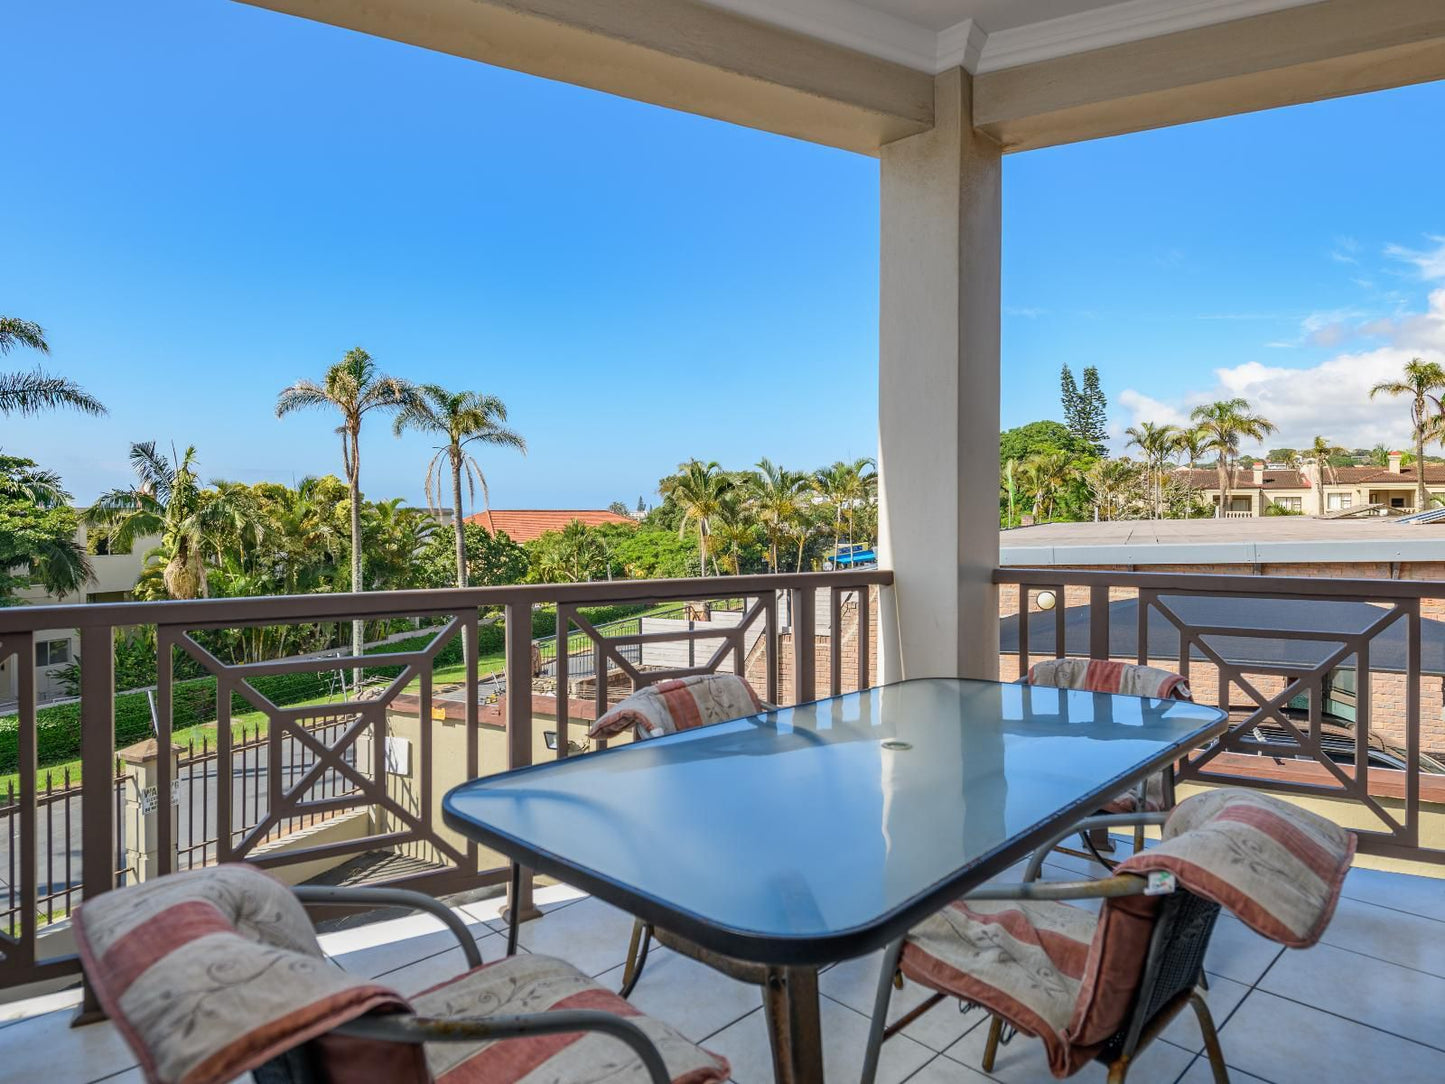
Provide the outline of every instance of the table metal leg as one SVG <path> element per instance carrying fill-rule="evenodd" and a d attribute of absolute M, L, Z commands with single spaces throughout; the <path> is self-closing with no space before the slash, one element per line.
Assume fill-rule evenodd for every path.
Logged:
<path fill-rule="evenodd" d="M 817 970 L 811 967 L 770 969 L 764 992 L 764 1000 L 777 1084 L 823 1084 L 823 1064 Z"/>

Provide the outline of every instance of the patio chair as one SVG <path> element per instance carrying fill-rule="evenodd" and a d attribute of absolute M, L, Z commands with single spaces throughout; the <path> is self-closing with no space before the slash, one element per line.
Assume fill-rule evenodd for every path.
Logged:
<path fill-rule="evenodd" d="M 742 677 L 731 674 L 701 674 L 662 682 L 639 689 L 594 722 L 588 733 L 591 738 L 614 737 L 631 729 L 639 741 L 748 716 L 770 709 Z M 722 956 L 637 918 L 632 934 L 619 995 L 629 997 L 640 977 L 653 939 L 673 950 L 705 964 L 737 980 L 766 987 L 769 973 L 765 966 Z"/>
<path fill-rule="evenodd" d="M 1130 858 L 1103 880 L 1062 883 L 1035 882 L 1039 862 L 1032 863 L 1022 884 L 984 887 L 927 919 L 885 950 L 861 1081 L 873 1084 L 881 1043 L 947 996 L 991 1013 L 981 1069 L 990 1074 L 1006 1028 L 1042 1039 L 1054 1077 L 1070 1076 L 1095 1059 L 1107 1065 L 1110 1084 L 1122 1084 L 1134 1059 L 1188 1004 L 1196 1011 L 1216 1084 L 1227 1084 L 1228 1077 L 1211 1014 L 1198 989 L 1206 950 L 1221 906 L 1262 935 L 1294 949 L 1315 945 L 1331 918 L 1357 842 L 1353 834 L 1310 812 L 1253 791 L 1226 789 L 1198 794 L 1180 803 L 1168 817 L 1162 844 Z M 933 996 L 892 1025 L 885 1025 L 891 992 L 907 978 L 933 991 Z M 1103 900 L 1098 914 L 1066 902 L 1078 899 Z"/>
<path fill-rule="evenodd" d="M 259 1084 L 359 1084 L 363 1082 L 501 1084 L 524 1080 L 704 1083 L 727 1080 L 728 1065 L 559 960 L 522 953 L 484 966 L 472 934 L 448 907 L 420 893 L 389 889 L 301 887 L 292 890 L 254 866 L 229 864 L 163 877 L 86 900 L 74 914 L 78 950 L 89 984 L 154 1084 L 223 1084 L 251 1071 Z M 345 971 L 324 958 L 304 907 L 340 905 L 356 909 L 405 906 L 435 915 L 456 935 L 468 964 L 463 973 L 411 998 Z"/>
<path fill-rule="evenodd" d="M 1192 701 L 1192 694 L 1186 680 L 1179 674 L 1158 668 L 1107 660 L 1065 658 L 1042 661 L 1030 667 L 1025 680 L 1028 685 L 1165 699 Z M 1112 851 L 1113 845 L 1108 836 L 1108 828 L 1116 826 L 1113 815 L 1141 812 L 1161 813 L 1172 809 L 1175 803 L 1173 770 L 1171 766 L 1105 804 L 1097 817 L 1089 818 L 1078 827 L 1088 853 L 1067 851 L 1082 857 L 1092 857 L 1109 869 L 1113 865 L 1100 851 Z M 1144 850 L 1145 824 L 1135 823 L 1134 828 L 1134 853 Z"/>

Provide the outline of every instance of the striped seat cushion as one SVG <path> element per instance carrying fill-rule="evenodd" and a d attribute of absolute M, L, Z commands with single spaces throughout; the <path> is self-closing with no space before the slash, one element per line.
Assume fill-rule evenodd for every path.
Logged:
<path fill-rule="evenodd" d="M 404 1011 L 406 1002 L 388 988 L 345 973 L 324 958 L 306 914 L 289 889 L 255 867 L 231 864 L 173 875 L 85 900 L 73 915 L 78 952 L 96 997 L 135 1053 L 148 1081 L 185 1084 L 229 1081 L 313 1037 L 370 1011 Z"/>
<path fill-rule="evenodd" d="M 748 683 L 740 676 L 729 674 L 702 674 L 661 682 L 639 689 L 593 723 L 588 733 L 591 738 L 609 738 L 633 728 L 638 738 L 651 738 L 756 714 L 765 707 Z"/>
<path fill-rule="evenodd" d="M 1044 1042 L 1051 1071 L 1061 1078 L 1079 1070 L 1124 1023 L 1140 980 L 1156 908 L 1154 899 L 1112 900 L 1099 914 L 1059 901 L 958 901 L 910 930 L 899 964 L 904 976 L 929 988 L 979 1004 Z"/>
<path fill-rule="evenodd" d="M 1029 668 L 1028 683 L 1034 685 L 1162 699 L 1192 700 L 1192 694 L 1185 679 L 1180 675 L 1164 669 L 1115 661 L 1079 658 L 1044 660 Z"/>
<path fill-rule="evenodd" d="M 642 1015 L 628 1002 L 563 961 L 536 955 L 521 954 L 480 967 L 411 998 L 416 1013 L 430 1017 L 481 1017 L 528 1014 L 562 1010 L 600 1010 L 632 1019 L 658 1048 L 674 1084 L 709 1084 L 729 1079 L 729 1062 L 692 1044 L 667 1024 Z M 647 1084 L 648 1077 L 640 1060 L 620 1040 L 596 1033 L 573 1033 L 471 1043 L 428 1043 L 425 1048 L 426 1064 L 437 1084 L 538 1084 L 549 1082 L 627 1084 Z"/>
<path fill-rule="evenodd" d="M 1188 890 L 1219 903 L 1262 935 L 1292 948 L 1315 945 L 1334 913 L 1344 877 L 1348 873 L 1357 842 L 1354 834 L 1315 814 L 1276 798 L 1236 787 L 1198 794 L 1178 804 L 1163 829 L 1163 842 L 1121 863 L 1119 872 L 1169 871 Z"/>

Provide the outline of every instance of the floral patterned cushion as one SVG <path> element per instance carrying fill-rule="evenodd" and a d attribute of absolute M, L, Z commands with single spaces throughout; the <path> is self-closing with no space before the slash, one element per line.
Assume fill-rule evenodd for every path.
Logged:
<path fill-rule="evenodd" d="M 408 1012 L 438 1018 L 510 1016 L 570 1009 L 599 1010 L 630 1018 L 657 1046 L 675 1084 L 712 1084 L 729 1079 L 729 1063 L 691 1044 L 671 1027 L 649 1018 L 563 961 L 524 954 L 473 970 L 408 1000 L 384 986 L 350 975 L 324 958 L 304 910 L 288 888 L 254 866 L 228 864 L 111 891 L 84 903 L 73 916 L 83 965 L 102 1006 L 130 1045 L 151 1084 L 223 1084 L 308 1041 L 315 1040 L 313 1063 L 331 1084 L 429 1084 L 541 1084 L 545 1082 L 646 1084 L 649 1075 L 627 1045 L 597 1033 L 528 1036 L 484 1042 L 428 1043 L 424 1047 L 328 1034 L 334 1027 L 369 1012 Z"/>
<path fill-rule="evenodd" d="M 530 1014 L 562 1010 L 601 1010 L 632 1019 L 658 1048 L 674 1084 L 711 1084 L 729 1079 L 729 1062 L 694 1045 L 666 1024 L 643 1015 L 629 1003 L 561 960 L 523 953 L 473 970 L 411 998 L 413 1007 L 422 1016 L 451 1018 Z M 427 1043 L 425 1049 L 426 1064 L 437 1084 L 504 1084 L 554 1081 L 572 1084 L 646 1084 L 649 1079 L 639 1059 L 621 1041 L 596 1033 L 572 1033 L 470 1043 Z"/>
<path fill-rule="evenodd" d="M 1029 669 L 1027 684 L 1162 699 L 1192 700 L 1192 693 L 1182 675 L 1158 668 L 1114 661 L 1078 658 L 1065 658 L 1039 662 Z"/>
<path fill-rule="evenodd" d="M 304 1041 L 372 1010 L 404 1011 L 406 1001 L 386 987 L 346 974 L 324 958 L 303 908 L 287 887 L 255 867 L 229 863 L 207 870 L 176 874 L 86 900 L 73 915 L 79 955 L 100 1003 L 134 1051 L 149 1082 L 184 1084 L 230 1081 Z"/>
<path fill-rule="evenodd" d="M 915 927 L 909 934 L 899 964 L 905 976 L 931 989 L 979 1004 L 1044 1042 L 1051 1072 L 1060 1078 L 1077 1072 L 1125 1022 L 1142 975 L 1157 900 L 1138 897 L 1110 901 L 1098 914 L 1062 901 L 959 901 Z"/>
<path fill-rule="evenodd" d="M 651 738 L 752 715 L 765 710 L 762 702 L 743 678 L 733 674 L 701 674 L 662 682 L 639 689 L 593 723 L 589 731 L 589 737 L 613 737 L 632 728 L 638 738 Z"/>
<path fill-rule="evenodd" d="M 1305 948 L 1316 943 L 1332 917 L 1357 844 L 1354 834 L 1305 809 L 1254 791 L 1234 788 L 1210 791 L 1190 797 L 1177 806 L 1163 829 L 1163 842 L 1121 863 L 1119 872 L 1169 871 L 1186 889 L 1220 904 L 1262 935 L 1290 947 Z"/>

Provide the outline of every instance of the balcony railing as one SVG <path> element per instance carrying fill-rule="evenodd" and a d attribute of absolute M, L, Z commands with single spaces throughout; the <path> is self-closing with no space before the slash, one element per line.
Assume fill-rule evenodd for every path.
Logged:
<path fill-rule="evenodd" d="M 1177 765 L 1180 784 L 1249 786 L 1280 792 L 1319 806 L 1328 816 L 1359 831 L 1362 854 L 1445 864 L 1445 602 L 1445 583 L 1375 579 L 1292 578 L 1050 569 L 1000 569 L 994 576 L 1000 587 L 1002 677 L 1021 676 L 1036 659 L 1068 656 L 1123 659 L 1173 669 L 1188 678 L 1197 701 L 1226 708 L 1234 721 L 1226 736 Z"/>
<path fill-rule="evenodd" d="M 666 678 L 724 670 L 744 673 L 766 700 L 784 704 L 869 686 L 876 680 L 878 589 L 893 582 L 886 570 L 802 574 L 10 609 L 0 611 L 0 662 L 15 669 L 19 696 L 10 747 L 18 750 L 14 796 L 4 796 L 7 885 L 0 900 L 0 987 L 78 972 L 65 917 L 70 905 L 118 884 L 117 868 L 138 879 L 218 861 L 248 860 L 288 879 L 379 880 L 441 894 L 504 884 L 508 871 L 502 859 L 452 832 L 440 820 L 440 799 L 455 782 L 588 748 L 586 723 L 634 689 Z M 139 627 L 156 638 L 153 744 L 127 744 L 118 779 L 114 636 Z M 37 706 L 34 643 L 54 630 L 79 634 L 80 707 Z M 386 631 L 414 621 L 418 634 L 383 654 L 314 653 L 317 642 L 345 643 L 347 625 L 358 618 Z M 78 727 L 80 783 L 57 798 L 36 774 L 39 759 L 51 760 L 67 726 Z M 549 651 L 534 650 L 533 615 L 539 607 L 556 611 Z M 587 612 L 603 604 L 636 606 L 637 618 L 594 625 Z M 480 683 L 479 662 L 487 647 L 505 652 L 501 678 Z M 213 706 L 214 734 L 175 722 L 195 723 L 198 698 Z M 127 743 L 148 737 L 127 708 Z M 695 604 L 671 618 L 655 608 L 671 603 Z M 307 687 L 311 696 L 284 696 L 285 688 Z M 451 680 L 437 680 L 443 659 Z M 530 904 L 530 880 L 518 903 Z M 503 615 L 500 638 L 491 620 Z"/>

